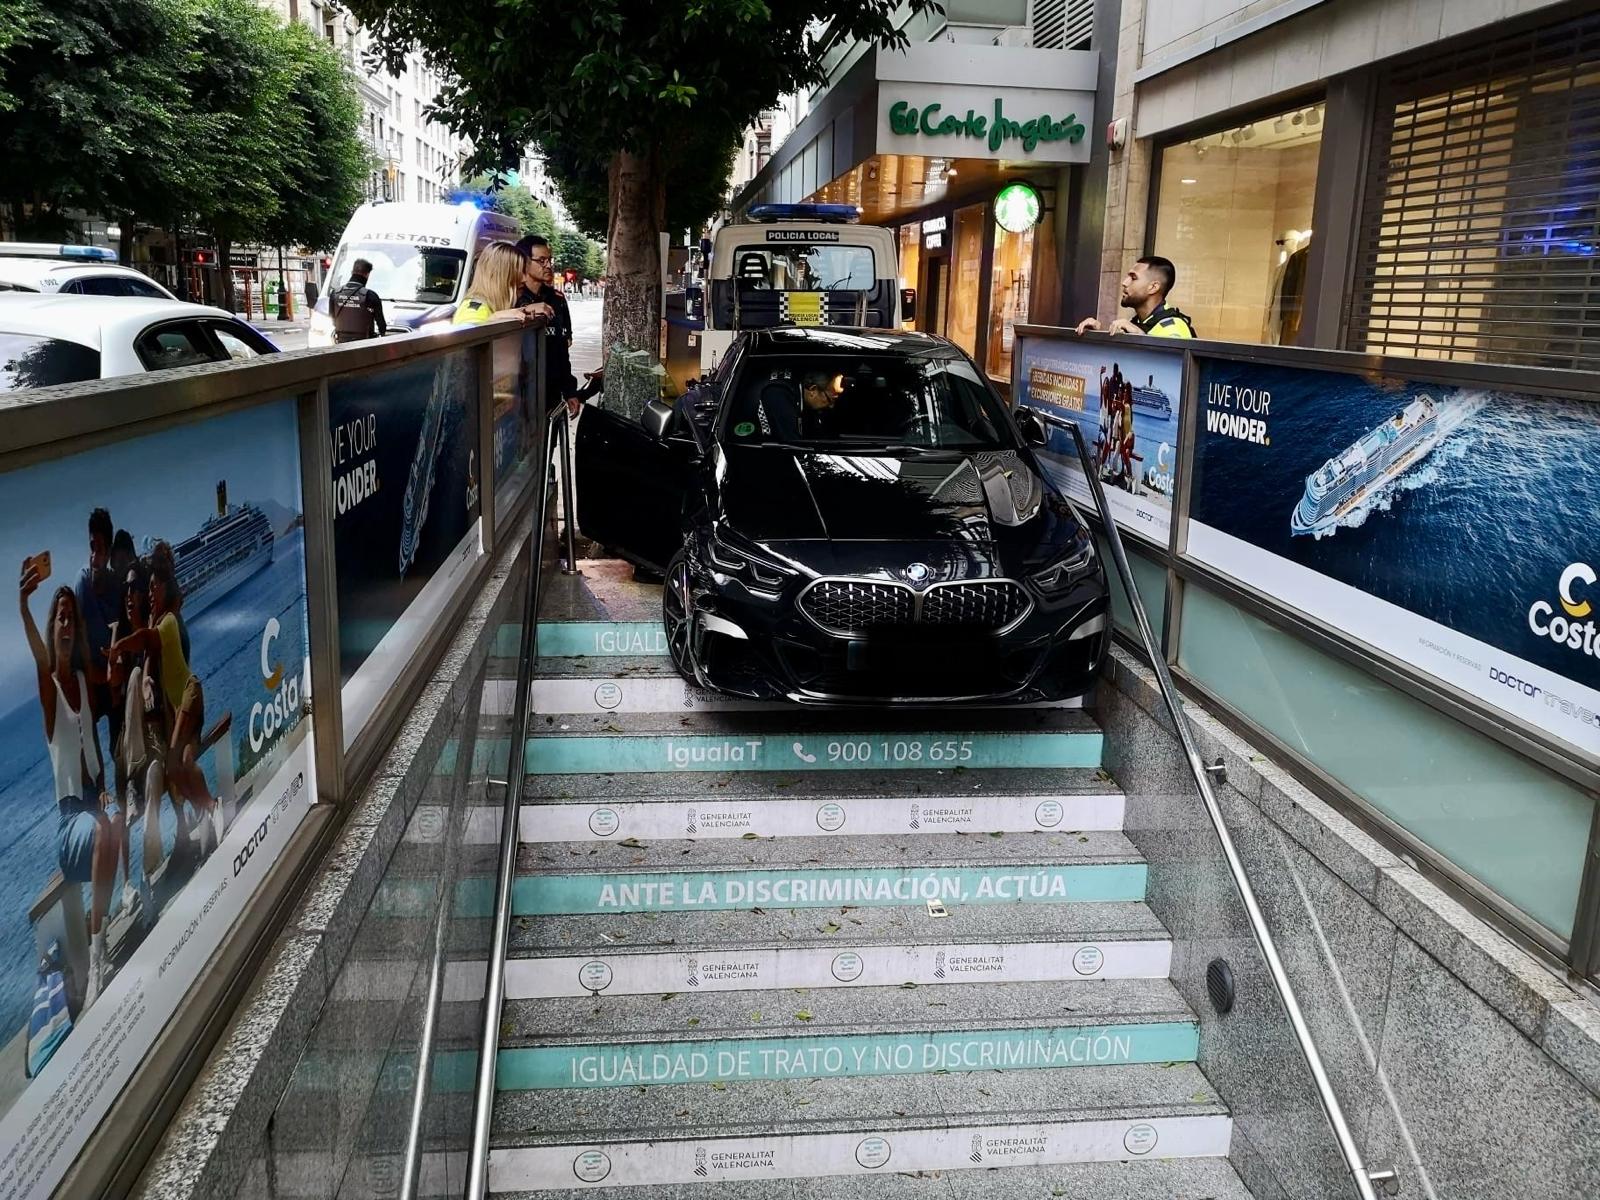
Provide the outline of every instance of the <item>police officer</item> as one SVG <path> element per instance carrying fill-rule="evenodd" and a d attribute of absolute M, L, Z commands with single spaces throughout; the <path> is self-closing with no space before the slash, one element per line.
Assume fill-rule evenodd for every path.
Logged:
<path fill-rule="evenodd" d="M 340 343 L 369 339 L 388 332 L 381 299 L 366 285 L 372 269 L 370 261 L 358 258 L 352 265 L 350 279 L 345 285 L 332 292 L 329 299 L 335 342 Z"/>
<path fill-rule="evenodd" d="M 1138 334 L 1177 338 L 1193 338 L 1197 336 L 1190 318 L 1165 302 L 1176 281 L 1175 265 L 1166 258 L 1153 255 L 1139 258 L 1123 278 L 1120 290 L 1120 306 L 1134 311 L 1133 319 L 1119 318 L 1109 326 L 1109 333 Z M 1078 334 L 1103 328 L 1095 317 L 1087 317 L 1075 327 Z"/>

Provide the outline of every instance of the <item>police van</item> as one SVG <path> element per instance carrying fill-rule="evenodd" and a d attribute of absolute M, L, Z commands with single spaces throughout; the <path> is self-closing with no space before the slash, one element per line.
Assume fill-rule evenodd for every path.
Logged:
<path fill-rule="evenodd" d="M 513 218 L 480 208 L 470 201 L 451 204 L 403 202 L 369 202 L 358 207 L 341 240 L 324 288 L 313 309 L 308 340 L 310 346 L 326 346 L 334 343 L 334 325 L 329 309 L 329 293 L 348 282 L 354 261 L 364 259 L 373 265 L 367 285 L 382 300 L 386 321 L 394 329 L 448 321 L 464 295 L 479 251 L 492 241 L 517 241 L 522 231 Z"/>
<path fill-rule="evenodd" d="M 714 236 L 708 273 L 704 331 L 701 337 L 701 370 L 712 372 L 739 330 L 784 325 L 827 325 L 893 329 L 914 318 L 914 292 L 900 289 L 895 230 L 858 224 L 858 209 L 846 204 L 768 204 L 751 207 L 746 222 L 722 226 Z"/>

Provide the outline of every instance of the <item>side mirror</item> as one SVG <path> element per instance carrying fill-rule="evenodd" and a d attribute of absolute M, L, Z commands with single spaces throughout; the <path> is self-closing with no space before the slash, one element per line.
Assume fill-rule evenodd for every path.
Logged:
<path fill-rule="evenodd" d="M 639 419 L 646 432 L 657 441 L 665 439 L 674 412 L 673 408 L 659 399 L 652 399 L 647 404 Z"/>
<path fill-rule="evenodd" d="M 1049 438 L 1047 426 L 1033 410 L 1024 407 L 1017 410 L 1015 416 L 1016 422 L 1026 444 L 1035 447 L 1047 446 Z"/>
<path fill-rule="evenodd" d="M 901 319 L 903 323 L 910 323 L 916 321 L 917 309 L 917 293 L 915 288 L 903 288 L 900 293 L 901 305 Z"/>
<path fill-rule="evenodd" d="M 308 302 L 312 305 L 315 305 L 319 297 L 320 293 L 318 286 L 315 282 L 308 280 L 305 285 L 305 291 Z"/>

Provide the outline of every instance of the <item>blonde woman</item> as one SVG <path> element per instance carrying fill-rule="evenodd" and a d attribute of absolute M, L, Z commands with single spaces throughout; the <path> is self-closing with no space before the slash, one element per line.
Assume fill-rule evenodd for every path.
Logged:
<path fill-rule="evenodd" d="M 495 241 L 485 246 L 476 259 L 465 297 L 453 317 L 453 324 L 476 324 L 503 317 L 515 317 L 527 324 L 544 324 L 552 318 L 553 311 L 548 304 L 535 304 L 517 307 L 515 302 L 527 268 L 528 255 L 511 242 Z"/>

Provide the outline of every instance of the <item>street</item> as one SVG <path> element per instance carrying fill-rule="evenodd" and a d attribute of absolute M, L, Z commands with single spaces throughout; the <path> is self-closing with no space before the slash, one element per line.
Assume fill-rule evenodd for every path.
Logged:
<path fill-rule="evenodd" d="M 573 294 L 569 299 L 574 328 L 571 356 L 573 372 L 581 385 L 584 373 L 597 370 L 603 363 L 601 328 L 603 301 L 596 297 L 583 297 Z M 254 325 L 263 332 L 284 352 L 306 349 L 308 334 L 308 321 L 283 322 L 255 321 Z"/>

